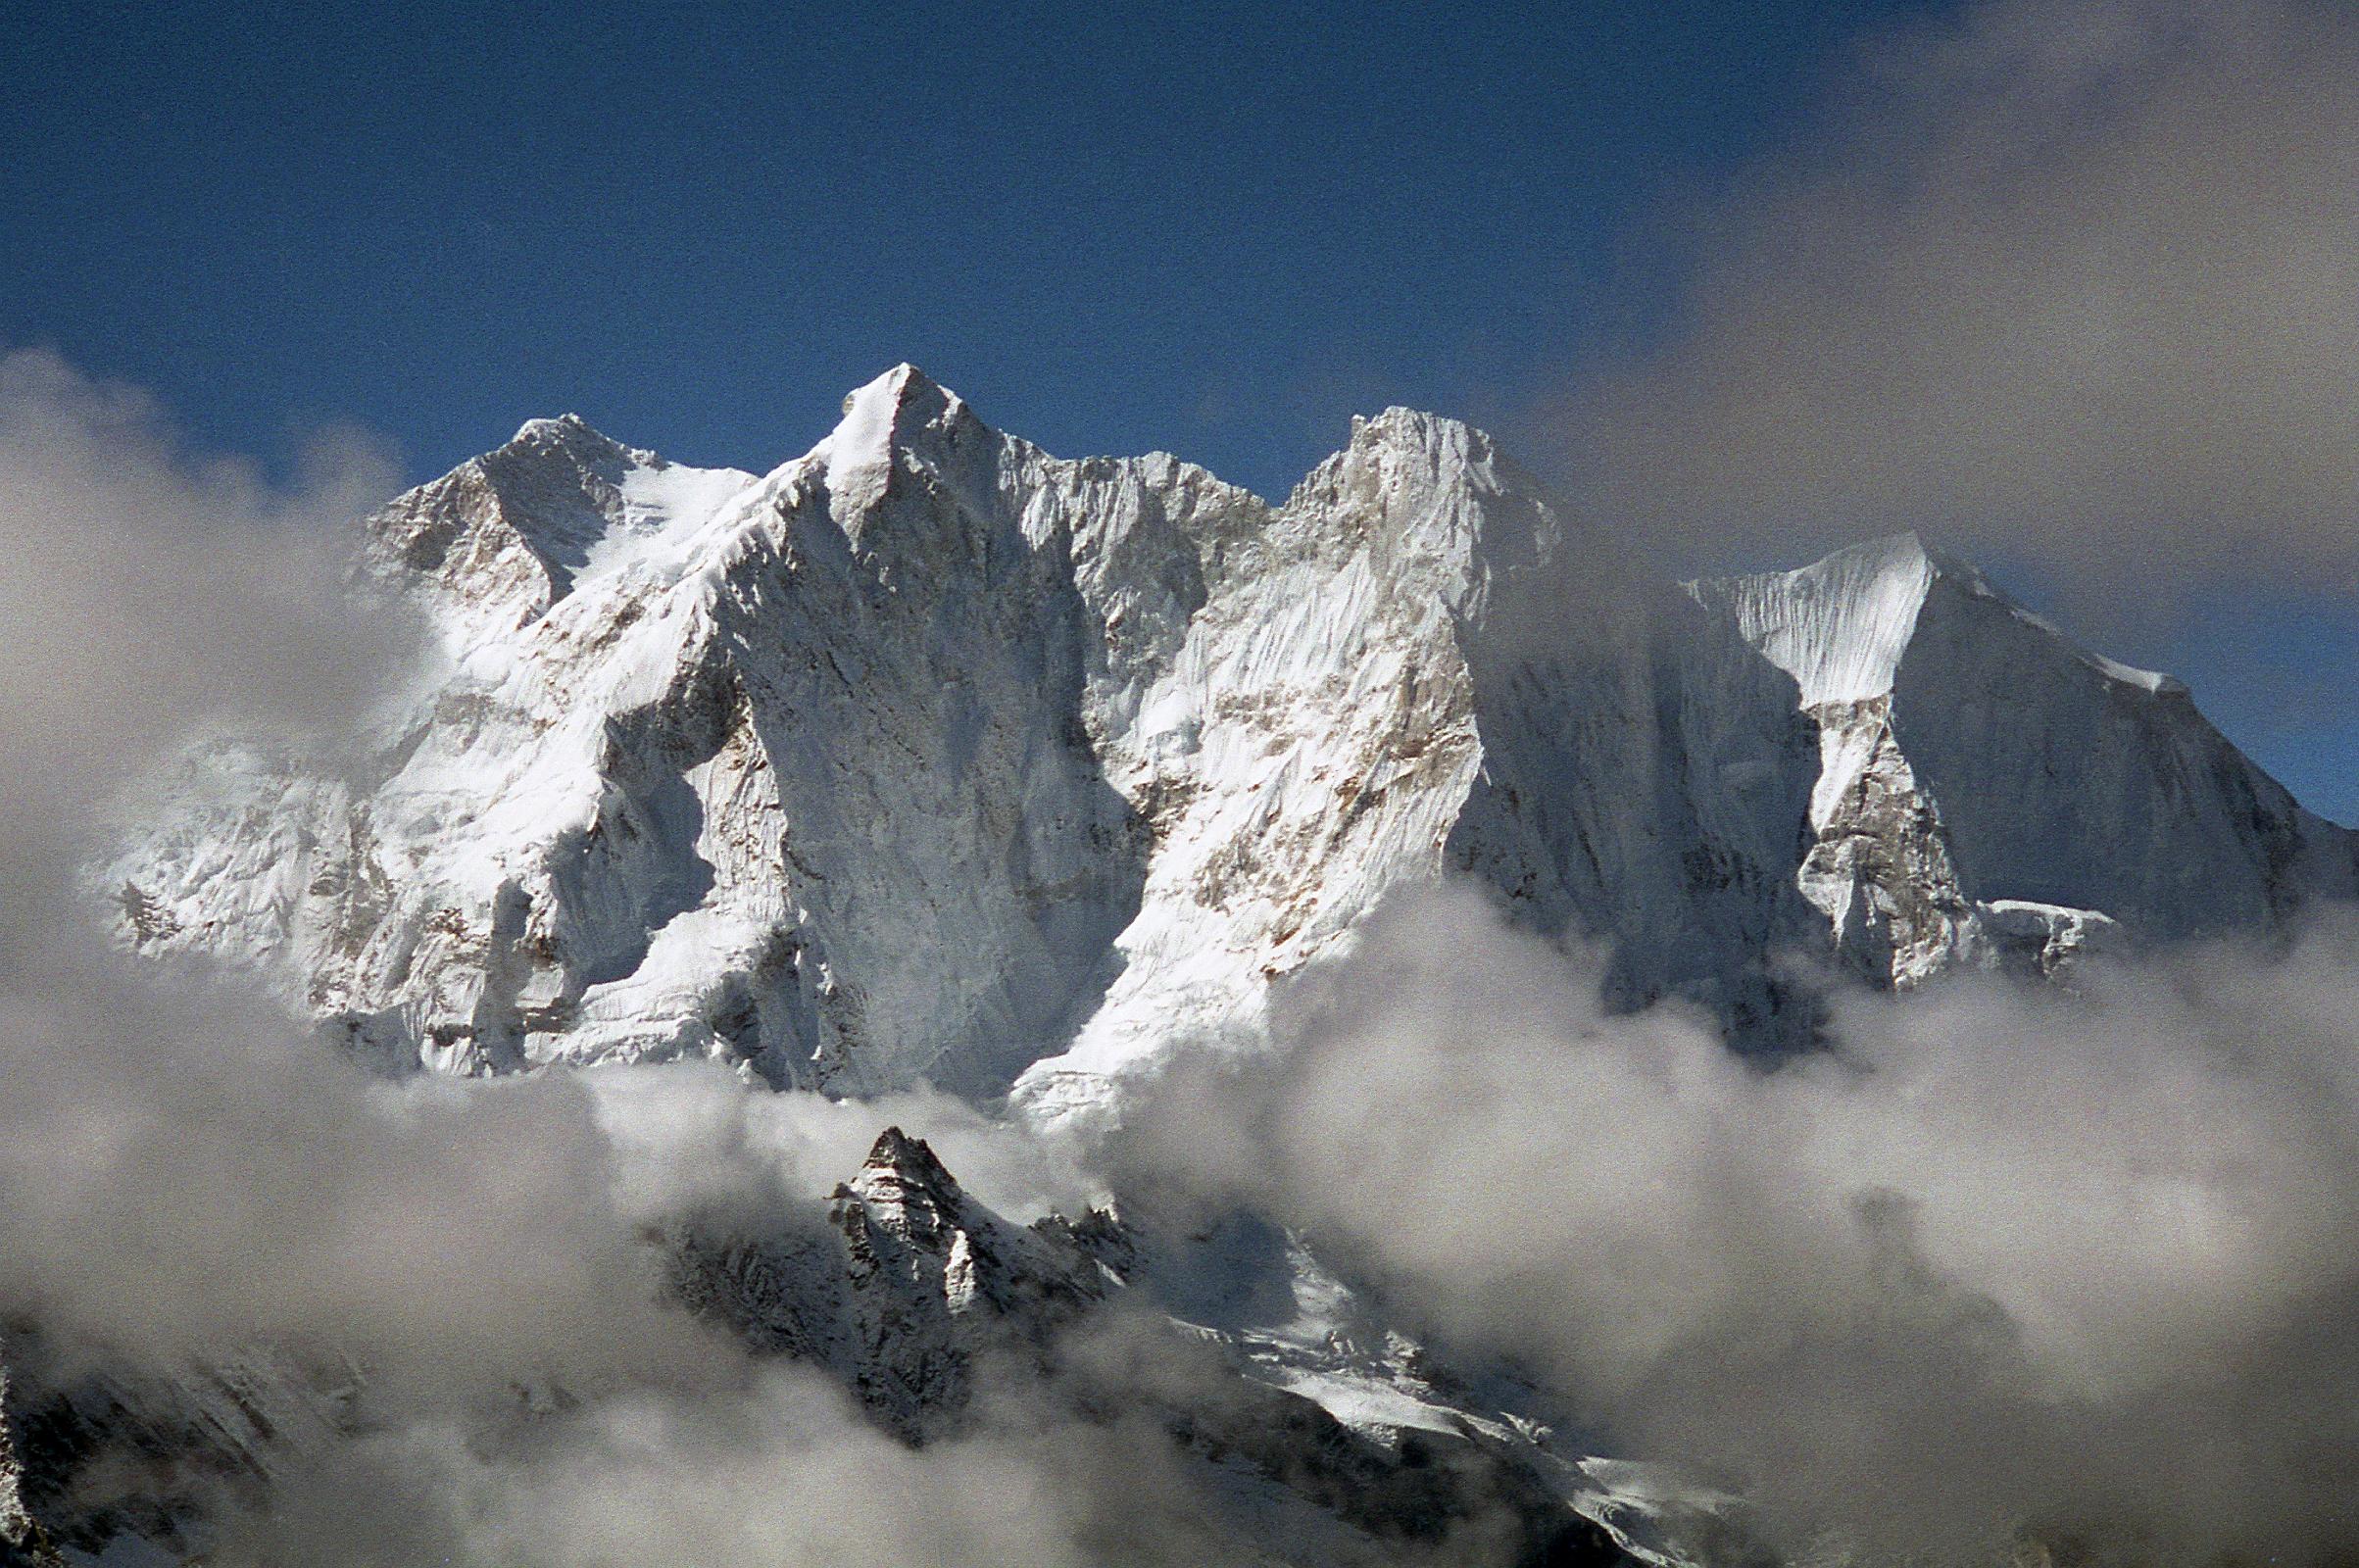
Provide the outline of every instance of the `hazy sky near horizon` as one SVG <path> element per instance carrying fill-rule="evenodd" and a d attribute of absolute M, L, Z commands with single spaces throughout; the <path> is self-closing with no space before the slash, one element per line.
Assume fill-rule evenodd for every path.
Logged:
<path fill-rule="evenodd" d="M 525 417 L 573 409 L 617 437 L 684 461 L 766 467 L 825 433 L 841 391 L 907 358 L 963 393 L 993 421 L 1063 454 L 1170 450 L 1274 494 L 1343 440 L 1351 414 L 1403 402 L 1486 423 L 1544 473 L 1572 464 L 1554 419 L 1569 387 L 1663 337 L 1693 270 L 1682 221 L 1841 138 L 1829 104 L 1856 106 L 1861 64 L 1926 50 L 1972 11 L 1933 0 L 1771 0 L 1684 6 L 920 8 L 525 6 L 0 6 L 0 347 L 51 347 L 85 372 L 153 389 L 196 442 L 289 473 L 320 425 L 353 424 L 388 443 L 413 480 L 499 442 Z M 2359 819 L 2359 628 L 2345 596 L 2281 583 L 2215 595 L 2194 619 L 2107 630 L 2106 651 L 2175 668 L 2224 727 L 2320 810 Z M 2071 8 L 2139 25 L 2156 7 L 2124 0 Z M 1999 574 L 2040 599 L 2040 569 Z"/>

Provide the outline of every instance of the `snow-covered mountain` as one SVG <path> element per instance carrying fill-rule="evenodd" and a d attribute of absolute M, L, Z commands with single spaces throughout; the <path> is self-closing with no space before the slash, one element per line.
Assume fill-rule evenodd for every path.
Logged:
<path fill-rule="evenodd" d="M 1489 883 L 1534 927 L 1610 938 L 1624 1000 L 1681 995 L 1719 1009 L 1741 1046 L 1794 1045 L 1812 1026 L 1801 956 L 1900 987 L 1960 964 L 2054 969 L 2093 943 L 2162 939 L 2278 920 L 2309 900 L 2353 892 L 2359 839 L 2307 813 L 2204 721 L 2177 683 L 2093 657 L 1908 535 L 1851 548 L 1802 570 L 1655 589 L 1476 429 L 1400 409 L 1354 424 L 1352 440 L 1277 508 L 1172 458 L 1062 461 L 985 425 L 961 400 L 906 365 L 852 394 L 831 436 L 766 475 L 687 468 L 613 442 L 573 417 L 530 422 L 509 444 L 400 499 L 368 523 L 374 571 L 428 612 L 446 662 L 358 771 L 222 746 L 104 877 L 143 951 L 209 954 L 256 970 L 380 1065 L 468 1073 L 713 1054 L 767 1084 L 864 1094 L 925 1079 L 1057 1117 L 1106 1105 L 1123 1079 L 1187 1042 L 1257 1031 L 1276 982 L 1338 946 L 1388 892 L 1458 871 Z"/>
<path fill-rule="evenodd" d="M 541 421 L 368 519 L 368 588 L 413 601 L 439 642 L 423 685 L 378 719 L 369 755 L 319 760 L 234 743 L 210 747 L 98 878 L 136 949 L 245 969 L 380 1071 L 477 1074 L 713 1055 L 755 1085 L 864 1096 L 928 1081 L 1045 1127 L 1089 1127 L 1175 1054 L 1265 1039 L 1289 976 L 1345 948 L 1387 896 L 1452 876 L 1481 882 L 1525 925 L 1605 944 L 1616 1002 L 1680 997 L 1717 1012 L 1740 1050 L 1806 1045 L 1831 974 L 1905 989 L 1961 966 L 2055 975 L 2091 949 L 2279 926 L 2309 903 L 2359 893 L 2359 837 L 2311 815 L 2208 725 L 2177 683 L 2092 656 L 1910 535 L 1855 546 L 1794 572 L 1655 584 L 1474 428 L 1400 409 L 1354 423 L 1351 442 L 1276 507 L 1171 457 L 1063 461 L 987 426 L 961 400 L 906 365 L 852 394 L 832 435 L 765 475 L 675 466 L 567 418 Z M 916 1442 L 957 1424 L 984 1359 L 1053 1366 L 1067 1336 L 1112 1320 L 1212 1351 L 1214 1372 L 1159 1414 L 1277 1530 L 1413 1544 L 1470 1509 L 1505 1519 L 1536 1561 L 1673 1555 L 1705 1518 L 1635 1471 L 1563 1450 L 1506 1375 L 1453 1376 L 1302 1244 L 1249 1214 L 1178 1230 L 1093 1213 L 1018 1227 L 972 1200 L 923 1144 L 890 1132 L 820 1216 L 757 1234 L 679 1226 L 663 1238 L 674 1295 L 757 1350 L 824 1368 L 891 1431 Z M 47 1550 L 17 1496 L 56 1494 L 56 1433 L 132 1423 L 150 1445 L 246 1463 L 236 1412 L 277 1401 L 274 1429 L 335 1419 L 319 1379 L 208 1369 L 177 1389 L 30 1385 L 5 1407 L 36 1428 L 26 1488 L 0 1433 L 0 1549 Z M 1331 1543 L 1270 1560 L 1370 1561 Z"/>

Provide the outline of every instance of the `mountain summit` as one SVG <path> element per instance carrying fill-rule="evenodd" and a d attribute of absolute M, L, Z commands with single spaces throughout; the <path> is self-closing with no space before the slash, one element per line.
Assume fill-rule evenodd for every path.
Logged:
<path fill-rule="evenodd" d="M 360 774 L 232 748 L 209 755 L 172 813 L 108 869 L 134 944 L 252 965 L 385 1068 L 500 1073 L 547 1063 L 717 1055 L 762 1082 L 864 1094 L 926 1079 L 1060 1114 L 1093 1108 L 1181 1041 L 1260 1030 L 1274 984 L 1344 942 L 1388 893 L 1454 873 L 1487 883 L 1534 928 L 1610 941 L 1621 1001 L 1681 996 L 1718 1010 L 1739 1045 L 1772 1049 L 1807 1039 L 1812 1012 L 1786 957 L 1812 955 L 1888 987 L 1967 965 L 2057 970 L 2094 943 L 2158 941 L 2283 920 L 2308 901 L 2354 891 L 2354 837 L 2306 812 L 2201 718 L 2177 683 L 2094 657 L 1909 535 L 1849 548 L 1797 571 L 1649 586 L 1478 429 L 1398 408 L 1366 420 L 1277 508 L 1170 456 L 1064 461 L 989 427 L 956 395 L 905 365 L 851 394 L 840 425 L 811 452 L 764 474 L 677 466 L 565 418 L 529 422 L 512 442 L 397 500 L 368 522 L 373 568 L 431 616 L 447 669 Z"/>

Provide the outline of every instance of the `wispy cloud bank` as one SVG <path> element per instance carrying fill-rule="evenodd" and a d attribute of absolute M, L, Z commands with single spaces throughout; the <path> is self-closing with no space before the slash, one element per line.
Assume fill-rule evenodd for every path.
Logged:
<path fill-rule="evenodd" d="M 247 464 L 191 455 L 152 401 L 34 352 L 0 357 L 0 608 L 13 638 L 0 688 L 0 1317 L 26 1399 L 26 1373 L 167 1390 L 230 1363 L 358 1367 L 337 1417 L 271 1456 L 269 1483 L 175 1472 L 170 1450 L 94 1454 L 84 1479 L 151 1507 L 163 1494 L 212 1494 L 215 1561 L 263 1563 L 909 1562 L 1204 1562 L 1230 1551 L 1158 1429 L 1003 1402 L 954 1442 L 912 1451 L 872 1426 L 816 1373 L 762 1363 L 668 1297 L 659 1232 L 680 1221 L 818 1226 L 825 1193 L 854 1170 L 886 1119 L 936 1138 L 984 1198 L 1021 1216 L 1076 1201 L 1082 1179 L 1016 1133 L 945 1097 L 909 1093 L 870 1106 L 756 1093 L 711 1064 L 479 1082 L 374 1080 L 236 985 L 117 956 L 72 884 L 118 794 L 217 728 L 322 747 L 402 689 L 417 648 L 398 616 L 356 607 L 345 576 L 351 518 L 388 488 L 388 467 L 349 436 L 321 445 L 297 485 L 275 488 Z M 525 1390 L 557 1391 L 555 1406 L 527 1414 Z"/>
<path fill-rule="evenodd" d="M 297 484 L 273 487 L 249 462 L 190 452 L 153 399 L 134 388 L 93 380 L 45 350 L 0 354 L 0 605 L 11 641 L 0 683 L 0 875 L 10 891 L 0 916 L 9 948 L 34 942 L 66 875 L 104 801 L 210 724 L 320 734 L 350 721 L 399 678 L 416 650 L 408 628 L 391 612 L 361 613 L 344 592 L 350 517 L 391 489 L 392 465 L 355 431 L 323 431 L 307 444 Z"/>
<path fill-rule="evenodd" d="M 2359 16 L 2323 0 L 1988 0 L 1959 14 L 1912 24 L 1866 43 L 1837 71 L 1830 104 L 1806 137 L 1694 203 L 1675 223 L 1683 307 L 1659 346 L 1585 383 L 1563 414 L 1572 470 L 1596 513 L 1659 539 L 1685 561 L 1787 564 L 1794 541 L 1921 525 L 1971 551 L 2040 564 L 2089 598 L 2217 579 L 2304 588 L 2359 586 Z"/>
<path fill-rule="evenodd" d="M 1134 1167 L 1281 1215 L 1346 1256 L 1444 1337 L 1526 1363 L 1633 1450 L 1687 1462 L 1752 1496 L 1793 1545 L 1823 1527 L 1892 1555 L 1972 1556 L 2003 1549 L 2016 1530 L 2135 1559 L 2195 1561 L 2226 1550 L 2314 1560 L 2352 1544 L 2345 1500 L 2359 1481 L 2359 1351 L 2346 1327 L 2359 1283 L 2359 949 L 2349 931 L 2322 932 L 2285 960 L 2216 950 L 2096 979 L 2084 996 L 1966 980 L 1903 1002 L 1855 996 L 1836 1015 L 1837 1050 L 1764 1074 L 1674 1008 L 1613 1017 L 1598 1004 L 1597 964 L 1504 926 L 1473 893 L 1450 891 L 1394 906 L 1352 958 L 1313 981 L 1291 1045 L 1271 1059 L 1175 1072 L 1116 1149 Z"/>

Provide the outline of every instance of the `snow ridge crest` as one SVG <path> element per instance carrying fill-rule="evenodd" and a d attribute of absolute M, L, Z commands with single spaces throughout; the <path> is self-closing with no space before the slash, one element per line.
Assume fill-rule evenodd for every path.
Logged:
<path fill-rule="evenodd" d="M 1171 458 L 1062 460 L 990 428 L 956 395 L 905 364 L 854 391 L 829 436 L 766 476 L 663 464 L 565 416 L 401 498 L 369 523 L 383 571 L 427 602 L 455 657 L 368 790 L 265 763 L 196 789 L 101 877 L 125 902 L 125 939 L 150 952 L 202 951 L 260 969 L 374 1060 L 467 1072 L 710 1054 L 763 1082 L 872 1094 L 924 1079 L 1061 1116 L 1108 1104 L 1116 1081 L 1204 1039 L 1254 1039 L 1286 978 L 1346 942 L 1390 894 L 1451 874 L 1487 882 L 1541 930 L 1590 932 L 1627 954 L 1617 996 L 1691 996 L 1754 1044 L 1791 1043 L 1770 955 L 1812 947 L 1887 985 L 1987 961 L 2113 922 L 2138 939 L 2284 914 L 2359 882 L 2354 840 L 2308 815 L 2197 716 L 2173 684 L 2085 653 L 1911 533 L 1852 546 L 1801 569 L 1694 583 L 1669 631 L 1627 612 L 1661 594 L 1472 425 L 1399 408 L 1368 418 L 1277 508 Z M 2025 824 L 2055 823 L 2056 844 L 2021 845 Z M 916 1149 L 882 1152 L 922 1176 Z"/>

